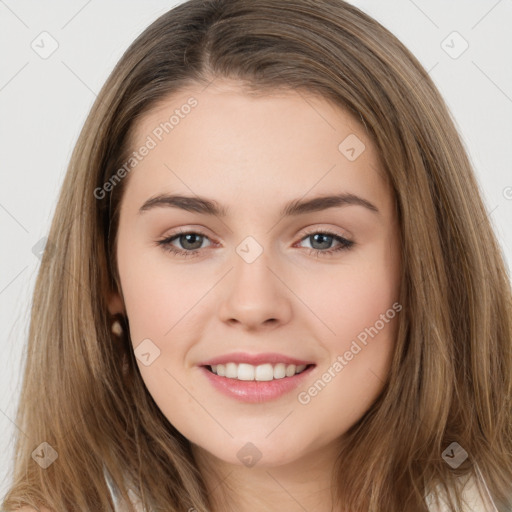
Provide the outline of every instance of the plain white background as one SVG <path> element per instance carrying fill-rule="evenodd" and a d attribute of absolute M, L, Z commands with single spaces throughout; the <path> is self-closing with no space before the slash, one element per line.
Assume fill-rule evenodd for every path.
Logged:
<path fill-rule="evenodd" d="M 13 440 L 17 427 L 14 422 L 20 387 L 32 292 L 40 261 L 32 249 L 47 233 L 72 149 L 94 99 L 116 62 L 135 37 L 157 17 L 181 2 L 157 0 L 134 1 L 108 0 L 53 0 L 44 2 L 21 0 L 0 0 L 0 40 L 1 58 L 0 81 L 1 143 L 0 232 L 2 249 L 0 255 L 0 352 L 2 363 L 0 383 L 0 496 L 4 495 L 11 476 Z M 410 49 L 429 72 L 448 104 L 474 165 L 489 215 L 504 251 L 507 265 L 511 269 L 512 255 L 512 46 L 512 2 L 508 0 L 455 0 L 449 3 L 439 0 L 351 0 L 354 4 L 375 18 L 390 30 Z"/>

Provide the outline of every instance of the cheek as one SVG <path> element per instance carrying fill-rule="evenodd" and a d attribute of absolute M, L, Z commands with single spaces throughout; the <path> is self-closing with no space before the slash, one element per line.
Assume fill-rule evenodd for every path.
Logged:
<path fill-rule="evenodd" d="M 324 383 L 329 382 L 316 404 L 327 407 L 334 403 L 345 404 L 345 411 L 353 411 L 345 417 L 351 421 L 363 414 L 379 393 L 386 379 L 392 359 L 401 307 L 399 303 L 399 267 L 394 253 L 376 247 L 373 252 L 346 262 L 335 273 L 331 269 L 323 275 L 319 273 L 313 282 L 304 282 L 301 294 L 307 298 L 307 304 L 321 320 L 313 319 L 320 327 L 315 331 L 327 333 L 317 337 L 328 354 L 328 360 L 323 363 L 319 372 L 325 376 L 319 384 L 321 390 Z"/>
<path fill-rule="evenodd" d="M 314 381 L 309 383 L 311 387 L 302 389 L 299 402 L 318 411 L 325 411 L 325 425 L 330 425 L 332 435 L 343 433 L 364 415 L 381 391 L 387 378 L 395 345 L 399 317 L 401 308 L 398 302 L 396 275 L 378 264 L 358 269 L 344 269 L 335 280 L 331 274 L 328 278 L 317 280 L 313 292 L 309 294 L 311 307 L 322 321 L 317 332 L 328 332 L 318 337 L 329 356 L 321 365 Z M 339 283 L 334 287 L 333 282 Z"/>
<path fill-rule="evenodd" d="M 332 345 L 339 350 L 346 350 L 347 345 L 359 335 L 364 339 L 364 333 L 376 326 L 383 335 L 390 331 L 388 325 L 397 314 L 392 307 L 399 297 L 398 274 L 398 266 L 376 252 L 373 258 L 360 259 L 355 263 L 342 264 L 336 271 L 332 267 L 324 273 L 317 273 L 314 280 L 310 279 L 304 280 L 298 295 L 303 297 L 310 308 L 323 323 L 326 331 L 332 335 L 324 338 L 333 340 Z"/>
<path fill-rule="evenodd" d="M 166 286 L 164 279 L 158 279 L 147 272 L 141 272 L 137 269 L 133 269 L 122 279 L 123 287 L 123 294 L 129 319 L 132 342 L 135 347 L 143 338 L 162 338 L 175 322 L 174 317 L 170 313 L 179 309 L 180 301 L 170 287 Z"/>
<path fill-rule="evenodd" d="M 187 270 L 185 265 L 174 265 L 162 249 L 137 247 L 136 245 L 128 247 L 122 244 L 120 239 L 118 258 L 119 273 L 123 292 L 123 296 L 130 322 L 130 332 L 134 346 L 142 339 L 146 338 L 165 339 L 171 335 L 173 327 L 183 318 L 204 292 L 200 288 L 192 273 Z"/>

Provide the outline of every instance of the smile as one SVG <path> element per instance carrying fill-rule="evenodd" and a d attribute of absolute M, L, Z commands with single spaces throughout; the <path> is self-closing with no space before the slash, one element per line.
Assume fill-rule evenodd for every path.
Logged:
<path fill-rule="evenodd" d="M 298 365 L 279 363 L 274 365 L 266 364 L 255 366 L 243 363 L 237 364 L 231 363 L 206 366 L 200 366 L 200 370 L 215 390 L 228 397 L 244 403 L 259 403 L 271 401 L 290 394 L 295 389 L 300 386 L 317 365 L 314 364 Z M 221 372 L 234 376 L 219 375 L 219 367 Z M 212 370 L 214 366 L 217 373 Z M 277 377 L 273 376 L 277 373 Z"/>
<path fill-rule="evenodd" d="M 291 377 L 304 371 L 308 365 L 298 365 L 281 363 L 273 364 L 268 363 L 255 366 L 250 364 L 242 363 L 239 364 L 232 362 L 208 366 L 211 371 L 219 376 L 244 381 L 270 381 L 287 377 Z"/>

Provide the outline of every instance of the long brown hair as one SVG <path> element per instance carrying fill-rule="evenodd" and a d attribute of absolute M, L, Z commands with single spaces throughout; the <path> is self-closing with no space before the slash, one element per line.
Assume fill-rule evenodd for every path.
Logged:
<path fill-rule="evenodd" d="M 158 510 L 207 512 L 210 502 L 188 441 L 169 423 L 146 390 L 128 341 L 119 343 L 110 331 L 107 295 L 120 286 L 114 252 L 120 201 L 128 176 L 98 200 L 98 189 L 110 181 L 132 152 L 131 138 L 138 119 L 171 94 L 193 84 L 207 84 L 218 78 L 236 79 L 247 92 L 262 94 L 280 89 L 320 95 L 352 113 L 377 146 L 384 172 L 394 191 L 402 238 L 401 313 L 393 364 L 382 393 L 360 421 L 350 429 L 333 478 L 332 491 L 347 510 L 394 512 L 402 510 L 426 511 L 425 492 L 439 484 L 446 492 L 455 486 L 458 477 L 470 475 L 485 482 L 499 511 L 512 508 L 512 306 L 510 281 L 468 158 L 444 101 L 424 68 L 393 34 L 359 9 L 340 0 L 190 0 L 165 13 L 147 28 L 125 52 L 96 99 L 76 144 L 59 198 L 34 291 L 26 362 L 16 423 L 22 432 L 16 439 L 13 481 L 2 507 L 10 512 L 22 504 L 47 507 L 54 511 L 114 510 L 103 470 L 111 476 L 113 488 L 128 502 L 125 482 L 129 482 L 146 507 Z M 441 454 L 454 442 L 469 454 L 463 463 L 454 469 Z M 34 450 L 58 458 L 45 468 L 35 460 Z M 458 490 L 450 511 L 462 507 Z"/>

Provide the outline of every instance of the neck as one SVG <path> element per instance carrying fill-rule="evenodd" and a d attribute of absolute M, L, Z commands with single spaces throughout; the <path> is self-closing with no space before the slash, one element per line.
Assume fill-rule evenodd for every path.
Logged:
<path fill-rule="evenodd" d="M 315 510 L 315 512 L 333 512 L 332 489 L 332 476 L 336 457 L 339 451 L 339 442 L 334 442 L 319 449 L 306 453 L 299 458 L 284 464 L 274 463 L 264 463 L 264 457 L 252 467 L 230 463 L 222 460 L 196 445 L 192 445 L 193 452 L 207 489 L 212 512 L 252 512 L 256 510 L 298 512 L 306 510 Z"/>

